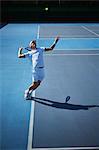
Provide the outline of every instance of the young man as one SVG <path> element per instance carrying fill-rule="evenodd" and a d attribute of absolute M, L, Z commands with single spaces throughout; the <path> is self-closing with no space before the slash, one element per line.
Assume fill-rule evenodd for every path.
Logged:
<path fill-rule="evenodd" d="M 48 48 L 37 48 L 36 43 L 36 41 L 34 40 L 30 42 L 29 47 L 31 50 L 26 53 L 22 53 L 23 48 L 21 48 L 23 47 L 19 48 L 18 54 L 18 58 L 24 58 L 29 57 L 31 59 L 32 63 L 32 75 L 33 81 L 32 83 L 27 90 L 25 90 L 24 98 L 27 99 L 31 98 L 31 95 L 34 90 L 39 86 L 42 81 L 44 77 L 44 68 L 43 53 L 45 51 L 52 51 L 54 48 L 59 39 L 59 37 L 56 37 L 54 43 Z"/>

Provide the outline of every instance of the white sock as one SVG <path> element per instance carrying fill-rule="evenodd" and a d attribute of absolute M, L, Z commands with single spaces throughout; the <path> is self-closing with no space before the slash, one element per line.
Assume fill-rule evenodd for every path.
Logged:
<path fill-rule="evenodd" d="M 29 94 L 31 94 L 33 90 L 31 90 L 30 89 Z"/>

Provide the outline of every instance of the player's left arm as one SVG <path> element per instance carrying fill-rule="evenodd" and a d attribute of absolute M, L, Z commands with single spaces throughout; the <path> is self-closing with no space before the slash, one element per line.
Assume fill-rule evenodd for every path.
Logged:
<path fill-rule="evenodd" d="M 59 41 L 59 37 L 56 37 L 54 42 L 49 48 L 45 48 L 45 51 L 52 51 L 55 47 L 58 41 Z"/>
<path fill-rule="evenodd" d="M 22 53 L 23 48 L 21 46 L 18 51 L 18 58 L 25 58 L 29 56 L 29 52 L 25 53 Z"/>

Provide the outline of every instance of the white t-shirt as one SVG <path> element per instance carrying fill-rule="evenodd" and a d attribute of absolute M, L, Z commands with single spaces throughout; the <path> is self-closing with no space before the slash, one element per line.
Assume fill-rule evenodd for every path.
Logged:
<path fill-rule="evenodd" d="M 32 63 L 32 68 L 33 70 L 40 67 L 44 67 L 44 64 L 43 53 L 45 49 L 44 47 L 39 47 L 41 48 L 38 48 L 34 50 L 28 51 L 29 52 L 25 53 L 25 57 L 29 57 Z"/>

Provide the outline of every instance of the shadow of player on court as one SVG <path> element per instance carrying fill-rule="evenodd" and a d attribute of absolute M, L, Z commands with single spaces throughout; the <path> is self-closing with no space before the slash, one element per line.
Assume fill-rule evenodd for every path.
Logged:
<path fill-rule="evenodd" d="M 27 100 L 32 100 L 41 104 L 52 107 L 62 109 L 75 110 L 87 110 L 91 108 L 99 107 L 99 105 L 79 105 L 73 104 L 66 102 L 65 103 L 57 102 L 50 100 L 42 98 L 34 97 L 30 97 L 32 98 Z"/>

